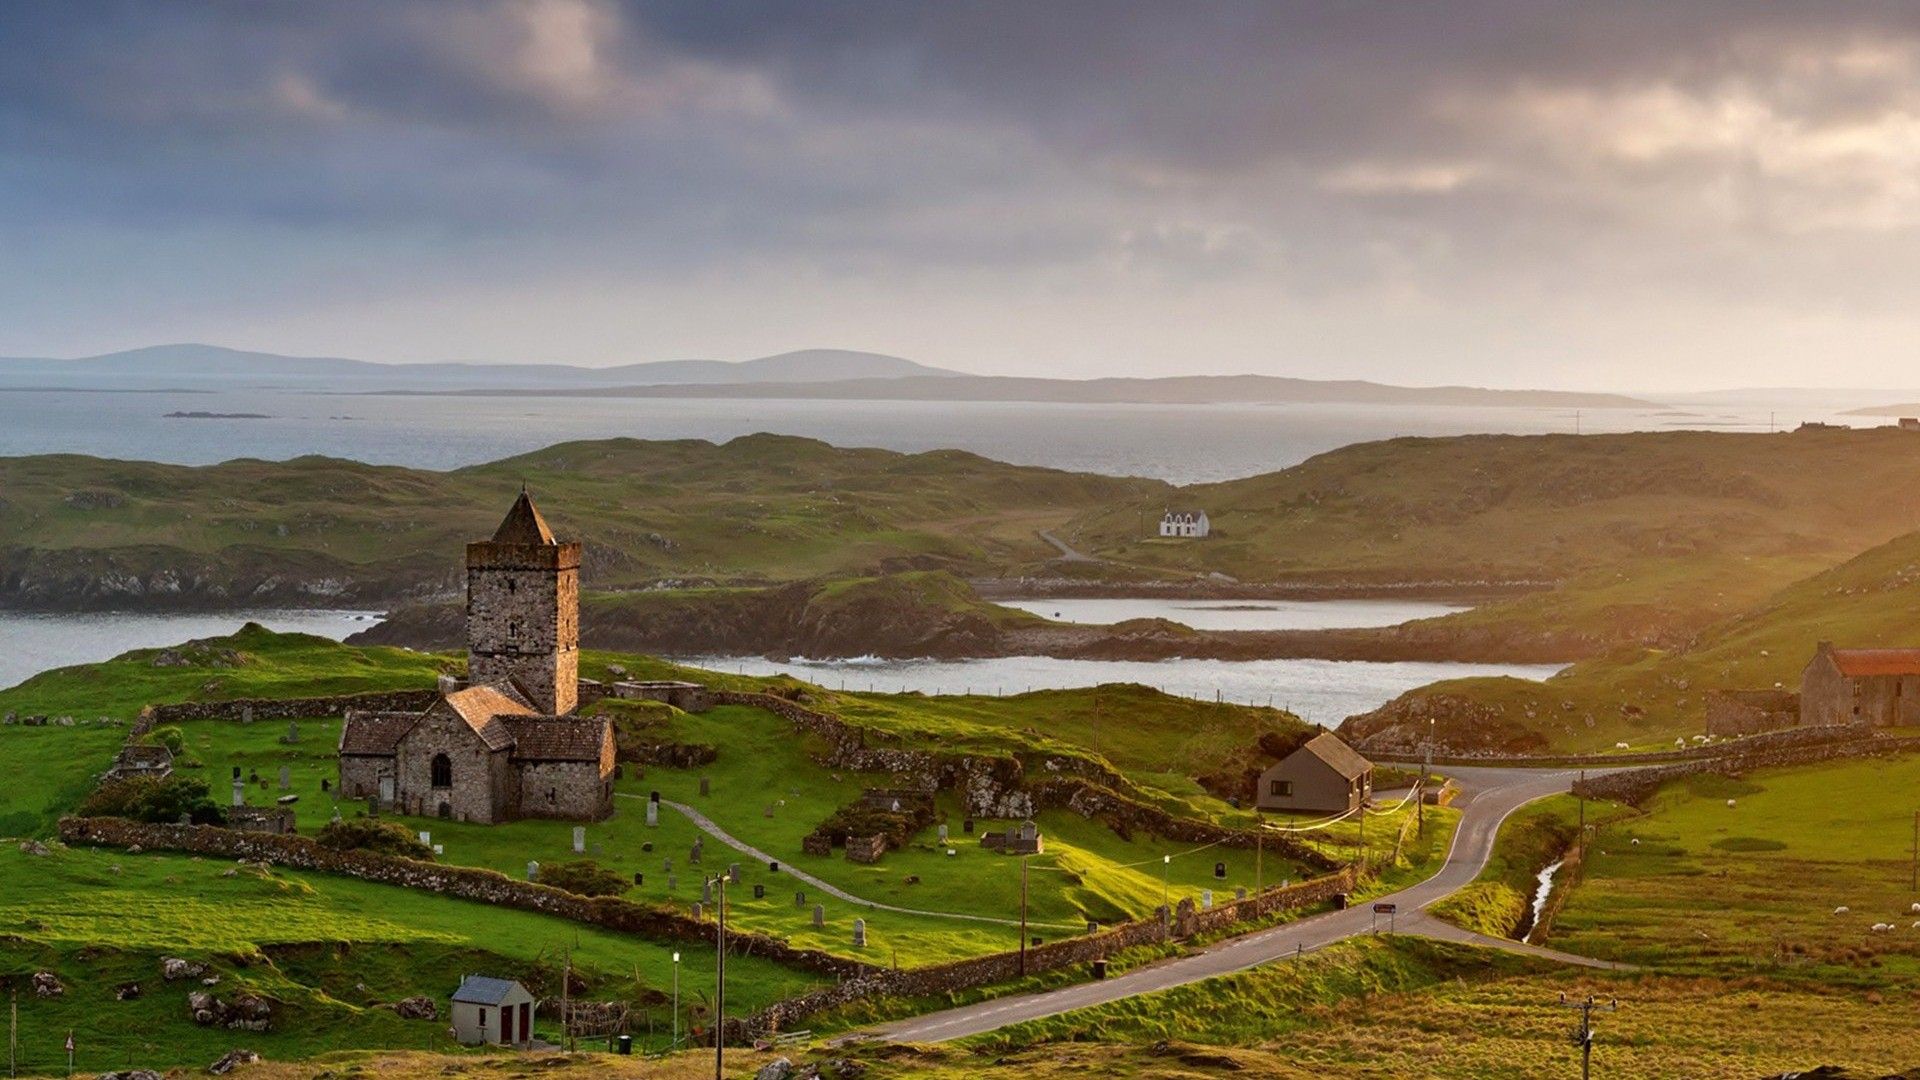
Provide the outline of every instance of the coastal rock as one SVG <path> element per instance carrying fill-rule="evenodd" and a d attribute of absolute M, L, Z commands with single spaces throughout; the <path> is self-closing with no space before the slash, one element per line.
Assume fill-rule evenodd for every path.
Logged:
<path fill-rule="evenodd" d="M 434 1020 L 438 1018 L 437 1006 L 433 1000 L 425 996 L 413 996 L 401 1000 L 394 1005 L 394 1011 L 399 1018 L 407 1020 Z"/>

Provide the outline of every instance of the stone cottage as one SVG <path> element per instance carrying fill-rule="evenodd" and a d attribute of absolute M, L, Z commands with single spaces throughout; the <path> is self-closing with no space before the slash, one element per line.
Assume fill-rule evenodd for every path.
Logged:
<path fill-rule="evenodd" d="M 595 820 L 611 815 L 615 748 L 610 720 L 577 716 L 578 604 L 579 544 L 558 542 L 524 490 L 491 540 L 467 545 L 469 684 L 452 683 L 423 713 L 349 711 L 339 745 L 340 788 L 345 798 L 373 800 L 403 813 L 487 824 L 525 817 Z"/>
<path fill-rule="evenodd" d="M 1371 797 L 1372 764 L 1331 732 L 1322 732 L 1260 775 L 1255 804 L 1260 811 L 1325 814 L 1346 813 L 1359 807 Z"/>
<path fill-rule="evenodd" d="M 1835 648 L 1831 642 L 1820 642 L 1802 677 L 1799 713 L 1801 725 L 1865 724 L 1875 726 L 1901 726 L 1920 723 L 1920 648 Z"/>

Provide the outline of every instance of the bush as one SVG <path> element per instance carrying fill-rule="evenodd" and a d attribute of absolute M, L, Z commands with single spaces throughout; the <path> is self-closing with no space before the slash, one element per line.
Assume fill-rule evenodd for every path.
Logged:
<path fill-rule="evenodd" d="M 172 725 L 154 728 L 148 735 L 147 740 L 151 743 L 164 746 L 175 756 L 182 754 L 185 744 L 184 733 L 180 727 Z"/>
<path fill-rule="evenodd" d="M 620 873 L 602 867 L 592 859 L 542 865 L 537 875 L 537 882 L 584 896 L 617 896 L 626 892 L 629 886 L 627 881 Z"/>
<path fill-rule="evenodd" d="M 330 822 L 316 836 L 317 843 L 334 850 L 355 850 L 427 861 L 434 859 L 432 849 L 419 841 L 414 833 L 404 825 L 396 822 L 359 816 Z"/>
<path fill-rule="evenodd" d="M 210 799 L 208 784 L 202 779 L 174 776 L 163 779 L 148 777 L 132 777 L 109 782 L 96 789 L 81 805 L 80 813 L 85 816 L 118 817 L 147 823 L 164 824 L 178 823 L 183 817 L 193 824 L 222 825 L 226 819 L 225 811 Z"/>

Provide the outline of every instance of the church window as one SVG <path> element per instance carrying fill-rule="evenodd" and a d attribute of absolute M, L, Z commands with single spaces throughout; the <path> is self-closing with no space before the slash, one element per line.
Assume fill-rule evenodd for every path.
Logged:
<path fill-rule="evenodd" d="M 452 771 L 451 760 L 447 754 L 442 753 L 435 756 L 431 763 L 431 784 L 434 789 L 447 789 L 452 787 Z"/>

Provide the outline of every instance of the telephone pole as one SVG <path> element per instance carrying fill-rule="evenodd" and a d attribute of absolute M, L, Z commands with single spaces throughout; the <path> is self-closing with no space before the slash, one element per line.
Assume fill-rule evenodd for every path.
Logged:
<path fill-rule="evenodd" d="M 724 1080 L 724 964 L 726 952 L 727 884 L 729 875 L 719 874 L 714 878 L 718 891 L 716 907 L 717 911 L 715 1017 L 715 1080 Z"/>
<path fill-rule="evenodd" d="M 1030 856 L 1021 855 L 1020 896 L 1020 918 L 1019 973 L 1023 978 L 1027 972 L 1027 951 L 1029 938 L 1027 926 L 1028 914 L 1028 863 Z"/>
<path fill-rule="evenodd" d="M 1914 815 L 1913 834 L 1913 850 L 1910 892 L 1920 893 L 1920 810 L 1916 810 Z"/>
<path fill-rule="evenodd" d="M 1617 1010 L 1617 999 L 1611 999 L 1604 1005 L 1598 1004 L 1596 998 L 1590 995 L 1583 1001 L 1569 1001 L 1563 992 L 1559 1004 L 1563 1007 L 1581 1010 L 1580 1026 L 1571 1034 L 1571 1041 L 1582 1051 L 1582 1080 L 1590 1080 L 1590 1069 L 1593 1038 L 1592 1017 L 1593 1011 L 1612 1012 Z"/>

